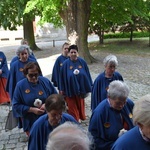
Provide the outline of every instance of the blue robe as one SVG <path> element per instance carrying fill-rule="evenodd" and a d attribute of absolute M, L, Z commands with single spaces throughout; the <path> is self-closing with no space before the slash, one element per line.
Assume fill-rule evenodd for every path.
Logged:
<path fill-rule="evenodd" d="M 15 87 L 18 81 L 23 80 L 21 79 L 25 78 L 24 74 L 23 73 L 23 69 L 25 65 L 29 62 L 36 62 L 36 61 L 30 58 L 27 58 L 29 59 L 25 62 L 19 61 L 21 60 L 16 60 L 12 65 L 10 68 L 10 71 L 8 77 L 6 88 L 7 92 L 9 92 L 9 94 L 11 98 L 11 100 L 13 99 L 13 95 Z"/>
<path fill-rule="evenodd" d="M 0 51 L 0 69 L 2 72 L 0 75 L 0 104 L 10 102 L 10 98 L 8 93 L 6 92 L 6 88 L 7 78 L 9 71 L 8 69 L 6 57 L 4 53 Z"/>
<path fill-rule="evenodd" d="M 121 117 L 122 116 L 127 123 L 129 127 L 129 129 L 133 128 L 132 113 L 132 111 L 134 104 L 130 99 L 127 99 L 126 103 L 122 110 L 120 111 L 118 111 L 112 108 L 109 103 L 107 98 L 100 103 L 99 104 L 93 112 L 90 120 L 89 127 L 89 133 L 90 131 L 94 139 L 95 147 L 96 145 L 96 150 L 110 150 L 113 144 L 117 139 L 118 137 L 118 135 L 121 129 L 124 128 L 123 125 Z"/>
<path fill-rule="evenodd" d="M 62 55 L 60 55 L 56 60 L 53 68 L 51 81 L 52 81 L 54 86 L 57 87 L 58 87 L 59 90 L 59 81 L 60 69 L 62 66 L 63 62 L 67 59 L 69 58 Z"/>
<path fill-rule="evenodd" d="M 91 94 L 91 110 L 93 111 L 101 101 L 107 98 L 107 90 L 110 83 L 115 80 L 119 80 L 123 81 L 123 79 L 121 75 L 122 74 L 117 73 L 119 72 L 114 72 L 113 76 L 114 77 L 110 78 L 105 77 L 105 72 L 104 72 L 100 74 L 99 74 L 97 78 L 95 79 Z"/>
<path fill-rule="evenodd" d="M 33 113 L 29 113 L 28 111 L 30 107 L 35 107 L 34 104 L 35 99 L 39 99 L 42 100 L 42 104 L 44 104 L 46 99 L 52 94 L 57 93 L 56 89 L 54 87 L 48 79 L 44 77 L 40 76 L 38 78 L 38 83 L 36 84 L 34 84 L 28 81 L 28 79 L 26 78 L 18 82 L 15 89 L 14 93 L 13 102 L 12 100 L 13 108 L 13 112 L 15 117 L 20 117 L 22 118 L 22 122 L 24 131 L 30 131 L 30 129 L 32 125 L 40 116 Z"/>
<path fill-rule="evenodd" d="M 53 131 L 54 127 L 51 126 L 48 121 L 48 116 L 47 114 L 41 117 L 34 123 L 30 133 L 28 144 L 28 150 L 46 150 L 46 146 L 48 141 L 48 137 L 51 132 Z M 77 123 L 75 119 L 70 115 L 65 113 L 62 114 L 62 118 L 60 124 L 60 125 L 67 121 L 71 121 L 72 122 Z"/>
<path fill-rule="evenodd" d="M 2 70 L 2 74 L 0 74 L 0 78 L 7 78 L 8 76 L 9 70 L 8 72 L 8 67 L 6 57 L 3 52 L 0 51 L 0 69 Z"/>
<path fill-rule="evenodd" d="M 77 59 L 78 60 L 74 62 L 69 59 L 65 60 L 62 67 L 60 71 L 60 91 L 63 91 L 67 97 L 69 97 L 81 95 L 85 95 L 90 92 L 91 92 L 92 84 L 92 80 L 88 67 L 86 63 L 82 58 L 78 57 Z M 76 75 L 72 72 L 76 69 L 78 69 L 80 71 L 78 75 Z"/>
<path fill-rule="evenodd" d="M 119 138 L 118 139 L 114 144 L 112 148 L 112 150 L 150 150 L 150 141 L 148 142 L 145 141 L 142 137 L 140 133 L 139 128 L 137 125 L 136 127 L 135 127 L 129 131 L 127 132 Z"/>

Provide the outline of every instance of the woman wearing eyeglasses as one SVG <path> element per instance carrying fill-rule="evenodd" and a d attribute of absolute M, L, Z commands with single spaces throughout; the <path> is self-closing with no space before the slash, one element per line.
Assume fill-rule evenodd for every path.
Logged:
<path fill-rule="evenodd" d="M 66 106 L 65 101 L 63 96 L 59 94 L 52 94 L 47 98 L 45 103 L 45 107 L 47 114 L 46 114 L 42 116 L 36 121 L 35 122 L 32 127 L 31 130 L 28 143 L 28 150 L 46 150 L 46 146 L 48 141 L 49 134 L 57 127 L 62 124 L 68 121 L 70 122 L 77 123 L 77 121 L 70 115 L 64 112 L 66 108 Z M 67 141 L 65 142 L 69 142 L 71 141 Z M 73 134 L 72 136 L 74 136 Z M 65 150 L 64 148 L 63 150 Z"/>
<path fill-rule="evenodd" d="M 23 130 L 29 135 L 30 130 L 32 125 L 41 115 L 45 114 L 45 102 L 46 98 L 52 94 L 57 93 L 56 89 L 54 87 L 48 79 L 44 77 L 40 76 L 41 72 L 39 65 L 35 62 L 30 62 L 24 67 L 23 71 L 25 78 L 19 82 L 17 84 L 14 93 L 12 104 L 13 104 L 13 108 L 14 116 L 17 117 L 21 117 L 22 119 Z"/>

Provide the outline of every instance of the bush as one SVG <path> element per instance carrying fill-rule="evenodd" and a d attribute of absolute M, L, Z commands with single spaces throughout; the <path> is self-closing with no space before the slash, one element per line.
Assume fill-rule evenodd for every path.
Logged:
<path fill-rule="evenodd" d="M 117 38 L 129 38 L 130 37 L 130 33 L 126 32 L 122 33 L 109 33 L 104 35 L 104 39 Z M 145 37 L 149 37 L 150 32 L 149 34 L 149 32 L 133 32 L 133 38 L 138 38 Z"/>

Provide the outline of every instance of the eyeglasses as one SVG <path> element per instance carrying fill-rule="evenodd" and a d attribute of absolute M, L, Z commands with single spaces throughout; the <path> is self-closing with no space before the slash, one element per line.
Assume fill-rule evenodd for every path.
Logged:
<path fill-rule="evenodd" d="M 68 50 L 70 48 L 65 48 L 63 49 Z"/>
<path fill-rule="evenodd" d="M 33 74 L 28 74 L 28 77 L 33 78 L 34 77 L 38 77 L 39 74 L 37 73 Z"/>

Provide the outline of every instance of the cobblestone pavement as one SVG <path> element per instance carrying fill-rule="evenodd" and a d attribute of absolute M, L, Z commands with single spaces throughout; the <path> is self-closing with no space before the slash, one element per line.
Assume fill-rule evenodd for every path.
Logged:
<path fill-rule="evenodd" d="M 119 55 L 119 54 L 115 56 L 117 56 L 119 63 L 119 65 L 117 69 L 122 75 L 123 76 L 125 81 L 128 85 L 130 89 L 130 95 L 129 97 L 134 101 L 135 101 L 140 97 L 144 95 L 149 93 L 150 89 L 150 60 L 148 56 L 141 56 Z M 16 128 L 10 131 L 5 132 L 5 124 L 6 120 L 9 110 L 9 106 L 0 106 L 0 150 L 27 150 L 27 143 L 28 139 L 22 130 Z M 38 61 L 42 69 L 43 73 L 46 77 L 50 79 L 53 65 L 56 59 L 61 52 L 60 48 L 62 44 L 64 41 L 59 42 L 59 43 L 60 44 L 56 43 L 57 47 L 52 47 L 52 43 L 44 40 L 40 41 L 37 41 L 37 45 L 44 50 L 42 51 L 33 52 L 38 59 Z M 103 61 L 104 57 L 108 55 L 108 53 L 100 53 L 96 51 L 92 51 L 91 53 L 94 57 L 98 59 L 98 62 L 90 65 L 89 66 L 93 81 L 97 76 L 104 69 L 102 61 Z M 6 55 L 8 62 L 9 62 L 15 53 L 15 49 L 20 45 L 16 42 L 12 43 L 8 44 L 10 45 L 9 47 L 7 43 L 0 44 L 0 50 L 4 52 Z M 90 105 L 90 95 L 86 99 L 86 110 L 87 120 L 85 120 L 82 124 L 86 129 L 87 127 L 89 122 L 90 114 L 91 116 Z"/>

